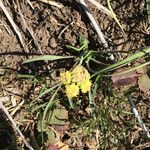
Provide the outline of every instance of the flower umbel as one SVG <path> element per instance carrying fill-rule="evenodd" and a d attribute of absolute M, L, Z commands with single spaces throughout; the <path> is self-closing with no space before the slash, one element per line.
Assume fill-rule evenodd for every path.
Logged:
<path fill-rule="evenodd" d="M 90 74 L 88 72 L 83 66 L 79 65 L 75 67 L 72 72 L 72 81 L 75 82 L 80 86 L 81 83 L 85 80 L 90 80 Z"/>
<path fill-rule="evenodd" d="M 65 72 L 61 72 L 60 75 L 60 81 L 64 84 L 70 84 L 71 82 L 71 72 L 67 71 Z"/>
<path fill-rule="evenodd" d="M 79 93 L 79 87 L 77 85 L 76 86 L 74 82 L 73 84 L 64 86 L 66 87 L 66 93 L 67 97 L 71 99 L 71 98 L 76 97 Z"/>
<path fill-rule="evenodd" d="M 77 96 L 78 94 L 79 96 L 79 91 L 80 89 L 82 93 L 88 93 L 86 92 L 90 91 L 92 83 L 91 83 L 90 79 L 90 75 L 89 73 L 83 66 L 79 65 L 75 67 L 72 71 L 68 71 L 60 73 L 60 81 L 64 84 L 66 89 L 66 93 L 67 97 L 71 99 L 72 98 Z"/>
<path fill-rule="evenodd" d="M 89 90 L 90 92 L 91 86 L 92 85 L 90 80 L 85 80 L 81 85 L 80 87 L 82 92 L 83 93 L 87 93 Z"/>

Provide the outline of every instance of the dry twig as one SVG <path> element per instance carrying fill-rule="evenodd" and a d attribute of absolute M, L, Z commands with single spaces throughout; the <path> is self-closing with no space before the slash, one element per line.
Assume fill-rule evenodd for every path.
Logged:
<path fill-rule="evenodd" d="M 22 102 L 17 105 L 17 107 L 9 114 L 12 116 L 19 110 L 24 103 L 24 99 Z"/>
<path fill-rule="evenodd" d="M 5 107 L 1 101 L 0 99 L 0 109 L 2 109 L 5 114 L 10 121 L 15 131 L 17 131 L 17 132 L 20 136 L 23 142 L 29 150 L 34 150 L 26 140 L 24 136 L 20 130 L 17 126 L 15 122 Z"/>
<path fill-rule="evenodd" d="M 59 33 L 58 38 L 62 37 L 61 36 L 65 31 L 66 30 L 67 30 L 69 26 L 73 24 L 73 21 L 72 21 Z"/>
<path fill-rule="evenodd" d="M 58 3 L 54 1 L 48 0 L 38 0 L 38 1 L 49 4 L 53 6 L 55 6 L 59 8 L 62 8 L 64 6 L 60 3 Z"/>
<path fill-rule="evenodd" d="M 10 31 L 7 26 L 8 25 L 5 25 L 0 19 L 1 24 L 0 25 L 3 25 L 6 30 L 10 36 L 11 35 L 12 35 Z"/>
<path fill-rule="evenodd" d="M 107 48 L 105 49 L 109 50 L 108 44 L 104 37 L 104 36 L 100 28 L 96 22 L 94 18 L 90 12 L 90 11 L 87 6 L 84 0 L 79 0 L 79 1 L 81 4 L 83 9 L 86 13 L 92 24 L 98 35 L 100 39 L 102 44 L 103 44 L 104 48 Z M 112 53 L 110 56 L 111 61 L 112 60 L 114 60 L 114 57 Z"/>
<path fill-rule="evenodd" d="M 21 18 L 23 22 L 24 27 L 27 29 L 33 39 L 35 45 L 38 49 L 41 55 L 42 53 L 43 55 L 43 52 L 37 40 L 34 35 L 33 30 L 29 28 L 25 20 L 22 12 L 19 4 L 18 0 L 16 0 L 18 8 L 19 13 Z M 49 66 L 47 61 L 44 62 L 47 64 L 47 69 L 50 70 L 50 66 Z"/>
<path fill-rule="evenodd" d="M 28 3 L 33 10 L 34 10 L 34 6 L 32 4 L 30 0 L 27 0 Z"/>
<path fill-rule="evenodd" d="M 19 31 L 17 26 L 11 17 L 7 10 L 3 4 L 2 0 L 0 0 L 0 7 L 3 11 L 9 21 L 17 35 L 21 44 L 25 50 L 25 46 L 21 35 L 20 31 Z"/>
<path fill-rule="evenodd" d="M 19 13 L 21 18 L 23 22 L 24 27 L 27 29 L 33 39 L 35 46 L 37 47 L 41 54 L 43 54 L 43 53 L 40 46 L 39 45 L 38 41 L 37 40 L 34 35 L 33 30 L 29 28 L 25 20 L 22 12 L 19 4 L 18 0 L 16 0 Z"/>
<path fill-rule="evenodd" d="M 137 120 L 140 126 L 144 132 L 146 136 L 146 137 L 150 139 L 150 134 L 147 129 L 140 116 L 137 109 L 136 108 L 134 103 L 130 95 L 127 95 L 127 97 L 131 107 L 131 109 Z"/>

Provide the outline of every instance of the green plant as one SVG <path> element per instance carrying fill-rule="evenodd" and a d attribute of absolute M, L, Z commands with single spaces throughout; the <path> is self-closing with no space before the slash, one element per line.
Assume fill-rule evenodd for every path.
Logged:
<path fill-rule="evenodd" d="M 60 82 L 55 85 L 42 91 L 39 95 L 35 100 L 36 101 L 42 97 L 46 94 L 51 93 L 51 97 L 49 101 L 33 110 L 36 111 L 42 108 L 43 111 L 42 116 L 38 124 L 38 128 L 42 129 L 40 131 L 43 137 L 43 132 L 47 132 L 48 125 L 51 125 L 51 121 L 53 117 L 53 114 L 57 111 L 57 107 L 55 107 L 54 102 L 56 103 L 57 96 L 58 92 L 61 88 L 62 84 L 64 84 L 66 88 L 66 94 L 69 100 L 70 104 L 70 108 L 75 109 L 73 102 L 70 98 L 76 97 L 79 93 L 79 89 L 84 93 L 88 92 L 89 105 L 91 110 L 90 117 L 86 122 L 81 120 L 80 124 L 81 130 L 84 130 L 87 134 L 94 132 L 98 129 L 100 133 L 99 136 L 103 142 L 99 142 L 105 150 L 108 146 L 109 147 L 109 143 L 111 143 L 110 145 L 117 144 L 121 140 L 125 140 L 128 132 L 122 124 L 119 125 L 119 127 L 115 124 L 113 120 L 118 114 L 125 115 L 130 115 L 126 111 L 122 111 L 123 108 L 120 107 L 120 105 L 116 107 L 122 101 L 115 94 L 109 81 L 104 83 L 103 76 L 107 77 L 112 76 L 111 72 L 128 64 L 140 58 L 145 55 L 150 53 L 150 48 L 148 47 L 143 49 L 143 50 L 129 56 L 123 60 L 116 63 L 108 66 L 98 71 L 92 70 L 89 64 L 90 61 L 101 63 L 95 59 L 99 53 L 95 51 L 89 49 L 87 39 L 82 36 L 80 38 L 80 43 L 81 47 L 77 48 L 70 46 L 66 46 L 69 48 L 78 52 L 79 56 L 52 56 L 54 55 L 39 56 L 25 61 L 22 63 L 31 63 L 35 61 L 46 60 L 54 61 L 58 60 L 63 59 L 73 58 L 75 62 L 75 66 L 72 67 L 69 71 L 65 71 L 60 74 Z M 84 77 L 88 76 L 88 81 L 91 82 L 90 79 L 91 78 L 93 82 L 92 88 L 90 82 L 90 86 L 85 86 L 86 88 L 89 87 L 88 90 L 83 91 L 82 82 L 78 81 L 79 77 L 78 76 L 78 71 L 80 76 L 84 79 Z M 137 66 L 132 68 L 121 73 L 120 74 L 126 73 L 150 64 L 149 61 Z M 103 91 L 105 96 L 98 97 L 98 102 L 95 102 L 95 97 L 97 97 L 100 86 Z M 82 66 L 86 66 L 91 72 L 91 69 L 93 73 L 91 77 L 87 72 L 87 70 Z M 53 120 L 53 122 L 60 122 L 57 120 Z M 76 70 L 76 73 L 72 73 Z M 71 87 L 72 84 L 75 87 Z M 115 131 L 114 129 L 120 129 Z M 75 80 L 75 75 L 76 77 L 77 80 Z M 110 105 L 110 101 L 111 103 L 113 105 Z M 82 73 L 84 74 L 82 77 Z M 114 74 L 117 75 L 119 74 Z"/>

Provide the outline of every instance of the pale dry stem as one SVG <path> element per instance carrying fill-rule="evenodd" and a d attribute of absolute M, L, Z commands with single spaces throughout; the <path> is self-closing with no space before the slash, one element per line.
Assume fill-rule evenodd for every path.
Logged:
<path fill-rule="evenodd" d="M 11 123 L 13 128 L 14 128 L 15 132 L 16 130 L 17 132 L 25 145 L 26 145 L 26 148 L 27 146 L 29 150 L 34 150 L 26 140 L 24 136 L 20 130 L 17 126 L 15 122 L 5 107 L 1 101 L 0 99 L 0 110 L 1 108 Z"/>

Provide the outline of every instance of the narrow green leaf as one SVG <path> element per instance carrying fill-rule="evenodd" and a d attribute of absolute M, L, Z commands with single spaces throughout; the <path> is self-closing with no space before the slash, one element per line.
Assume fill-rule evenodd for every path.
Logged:
<path fill-rule="evenodd" d="M 18 74 L 17 77 L 17 78 L 21 78 L 32 79 L 36 77 L 33 75 L 22 74 Z"/>
<path fill-rule="evenodd" d="M 43 91 L 36 99 L 36 100 L 40 98 L 46 94 L 51 92 L 53 90 L 61 84 L 56 84 L 58 85 L 54 85 L 54 86 Z"/>
<path fill-rule="evenodd" d="M 37 123 L 37 128 L 38 132 L 46 132 L 48 129 L 48 127 L 45 122 L 42 126 L 41 120 L 39 119 Z"/>
<path fill-rule="evenodd" d="M 110 1 L 112 0 L 107 0 L 108 8 L 109 8 L 111 12 L 113 17 L 120 28 L 122 32 L 124 38 L 126 39 L 127 37 L 124 30 L 117 17 L 116 16 L 116 15 L 113 10 L 111 6 L 111 5 Z"/>
<path fill-rule="evenodd" d="M 92 114 L 94 118 L 95 120 L 96 118 L 95 105 L 94 98 L 92 93 L 91 90 L 88 92 L 89 104 L 92 111 Z"/>
<path fill-rule="evenodd" d="M 35 107 L 31 110 L 32 112 L 33 113 L 38 110 L 44 107 L 46 107 L 47 103 L 43 103 L 45 104 L 37 105 L 39 104 L 35 105 Z"/>
<path fill-rule="evenodd" d="M 74 56 L 63 56 L 49 55 L 40 55 L 42 56 L 37 56 L 30 59 L 25 60 L 23 63 L 23 64 L 32 62 L 37 61 L 41 61 L 42 60 L 49 61 L 47 60 L 52 61 L 62 59 L 74 58 Z"/>
<path fill-rule="evenodd" d="M 150 62 L 145 62 L 147 63 L 144 63 L 138 66 L 124 71 L 119 73 L 110 75 L 105 75 L 108 76 L 116 76 L 128 73 L 129 72 L 136 70 L 150 64 Z"/>
<path fill-rule="evenodd" d="M 61 86 L 61 83 L 58 88 L 57 88 L 55 92 L 48 103 L 44 111 L 42 119 L 42 124 L 41 122 L 43 128 L 43 126 L 44 126 L 46 115 L 51 104 L 52 104 L 55 97 L 57 93 Z"/>
<path fill-rule="evenodd" d="M 96 72 L 92 77 L 96 75 L 97 74 L 105 72 L 114 70 L 123 66 L 141 57 L 149 53 L 150 53 L 150 47 L 146 47 L 148 48 L 144 48 L 143 50 L 136 53 L 127 57 L 127 58 L 114 64 L 107 67 L 101 70 Z"/>
<path fill-rule="evenodd" d="M 150 26 L 150 0 L 146 0 L 147 13 L 148 17 L 148 23 Z"/>

